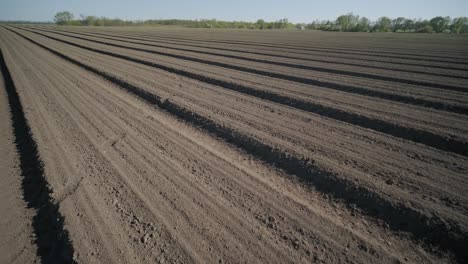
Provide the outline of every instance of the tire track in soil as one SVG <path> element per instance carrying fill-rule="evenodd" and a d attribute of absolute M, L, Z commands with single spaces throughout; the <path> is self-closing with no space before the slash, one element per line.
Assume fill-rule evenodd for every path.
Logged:
<path fill-rule="evenodd" d="M 123 59 L 159 69 L 199 81 L 218 86 L 222 88 L 236 91 L 245 94 L 274 102 L 317 114 L 340 121 L 372 130 L 403 139 L 419 143 L 444 151 L 452 152 L 464 156 L 468 156 L 468 142 L 445 137 L 437 134 L 422 130 L 394 124 L 389 122 L 352 113 L 326 106 L 304 101 L 262 90 L 258 90 L 253 88 L 238 84 L 208 77 L 194 73 L 147 61 L 142 60 L 124 55 L 97 49 L 62 40 L 32 31 L 30 32 L 61 42 L 90 51 Z M 7 29 L 39 45 L 44 46 L 8 28 Z"/>
<path fill-rule="evenodd" d="M 64 219 L 59 210 L 59 206 L 55 203 L 50 195 L 52 191 L 49 187 L 44 173 L 43 166 L 37 147 L 27 120 L 24 113 L 22 104 L 4 58 L 2 51 L 0 49 L 0 65 L 6 88 L 10 107 L 11 114 L 16 147 L 19 154 L 21 174 L 23 177 L 22 183 L 23 195 L 28 207 L 36 209 L 36 214 L 33 218 L 33 228 L 36 235 L 36 242 L 38 249 L 38 253 L 43 263 L 74 263 L 73 258 L 74 249 L 69 238 L 68 232 L 64 227 Z"/>
<path fill-rule="evenodd" d="M 47 47 L 31 39 L 13 31 L 20 36 L 64 59 L 89 71 L 100 76 L 152 105 L 161 109 L 176 117 L 217 137 L 274 167 L 281 169 L 290 175 L 294 175 L 305 184 L 311 186 L 316 190 L 322 193 L 327 194 L 350 205 L 353 204 L 360 208 L 364 214 L 383 221 L 387 223 L 391 229 L 397 232 L 403 231 L 412 234 L 413 238 L 425 244 L 429 247 L 436 246 L 454 253 L 457 259 L 462 262 L 468 258 L 467 253 L 463 246 L 468 242 L 468 236 L 454 223 L 446 223 L 437 217 L 428 217 L 400 203 L 396 204 L 389 201 L 370 190 L 357 185 L 353 182 L 337 177 L 331 172 L 323 170 L 315 166 L 313 160 L 306 160 L 296 157 L 244 135 L 237 131 L 216 123 L 205 117 L 181 107 L 167 100 L 163 100 L 158 96 L 124 81 L 116 77 L 94 68 Z"/>

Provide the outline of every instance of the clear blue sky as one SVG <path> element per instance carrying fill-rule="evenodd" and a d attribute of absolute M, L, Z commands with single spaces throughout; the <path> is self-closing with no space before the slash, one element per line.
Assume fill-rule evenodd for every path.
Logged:
<path fill-rule="evenodd" d="M 71 12 L 77 17 L 81 14 L 102 16 L 125 19 L 148 19 L 171 18 L 189 19 L 214 18 L 221 20 L 237 20 L 254 21 L 261 18 L 269 21 L 287 17 L 291 22 L 310 22 L 316 19 L 334 19 L 339 15 L 351 12 L 374 20 L 382 16 L 388 16 L 394 18 L 400 16 L 411 18 L 430 18 L 438 15 L 455 17 L 468 16 L 468 0 L 340 0 L 236 0 L 232 1 L 222 0 L 199 0 L 193 1 L 183 0 L 56 0 L 0 0 L 0 20 L 18 20 L 51 21 L 56 12 L 66 10 Z"/>

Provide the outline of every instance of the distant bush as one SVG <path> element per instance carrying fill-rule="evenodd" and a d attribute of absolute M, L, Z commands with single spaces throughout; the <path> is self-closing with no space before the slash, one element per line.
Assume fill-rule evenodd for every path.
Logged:
<path fill-rule="evenodd" d="M 428 25 L 424 26 L 424 27 L 417 30 L 416 32 L 419 33 L 433 33 L 433 27 L 431 25 Z"/>

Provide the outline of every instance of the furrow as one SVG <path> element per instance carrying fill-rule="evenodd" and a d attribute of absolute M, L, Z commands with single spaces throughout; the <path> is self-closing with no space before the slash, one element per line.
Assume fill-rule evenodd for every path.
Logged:
<path fill-rule="evenodd" d="M 429 218 L 401 204 L 393 204 L 369 190 L 344 179 L 337 177 L 331 172 L 325 171 L 313 165 L 311 161 L 298 158 L 246 136 L 239 132 L 218 124 L 207 118 L 183 108 L 167 100 L 163 100 L 158 96 L 133 85 L 107 73 L 84 64 L 17 33 L 21 36 L 63 58 L 85 69 L 101 76 L 131 93 L 181 119 L 212 134 L 258 158 L 271 165 L 282 169 L 289 174 L 298 176 L 303 181 L 321 192 L 329 194 L 349 204 L 355 204 L 369 215 L 386 221 L 393 229 L 410 232 L 417 238 L 430 244 L 436 244 L 446 249 L 454 251 L 459 258 L 464 258 L 463 251 L 459 246 L 466 241 L 466 237 L 461 231 L 450 233 L 447 226 L 435 217 Z M 457 226 L 450 226 L 450 231 L 457 230 Z M 435 234 L 433 230 L 439 230 Z"/>
<path fill-rule="evenodd" d="M 194 62 L 221 67 L 260 75 L 275 78 L 286 80 L 303 84 L 313 85 L 325 88 L 331 89 L 384 99 L 412 104 L 442 110 L 446 110 L 466 114 L 468 113 L 468 108 L 460 106 L 449 106 L 436 102 L 395 94 L 385 92 L 350 86 L 343 84 L 322 81 L 305 77 L 296 76 L 275 72 L 262 70 L 216 61 L 159 51 L 141 48 L 133 47 L 75 36 L 71 36 L 63 33 L 54 33 L 56 34 L 115 47 L 145 52 Z M 468 90 L 463 87 L 419 81 L 398 78 L 364 73 L 308 66 L 303 65 L 295 68 L 309 69 L 315 71 L 358 77 L 369 78 L 384 81 L 396 82 L 413 85 L 419 85 L 427 87 L 466 93 Z M 260 62 L 270 64 L 271 61 L 263 61 L 237 56 L 237 59 Z M 55 38 L 29 29 L 22 29 L 46 36 L 50 38 Z M 292 64 L 287 65 L 281 65 L 291 67 Z"/>
<path fill-rule="evenodd" d="M 376 131 L 407 140 L 427 145 L 434 148 L 459 154 L 464 156 L 468 156 L 468 143 L 454 139 L 449 138 L 426 131 L 403 126 L 376 119 L 372 119 L 368 117 L 321 105 L 288 97 L 274 93 L 237 84 L 218 79 L 210 78 L 205 76 L 179 69 L 131 57 L 121 54 L 105 51 L 58 39 L 50 36 L 44 35 L 45 37 L 77 47 L 87 50 L 127 60 L 149 66 L 189 78 L 228 89 L 274 102 L 317 114 L 347 123 Z M 33 41 L 29 37 L 28 40 Z M 17 33 L 16 31 L 11 31 Z"/>
<path fill-rule="evenodd" d="M 54 33 L 70 37 L 76 37 L 75 35 L 65 34 L 66 33 L 71 33 L 84 36 L 88 36 L 121 42 L 141 45 L 146 46 L 162 48 L 179 51 L 192 52 L 196 54 L 203 54 L 223 57 L 268 64 L 288 67 L 293 68 L 310 70 L 319 72 L 332 73 L 342 75 L 372 79 L 413 85 L 417 85 L 450 90 L 466 92 L 466 90 L 460 87 L 416 80 L 413 80 L 382 75 L 370 74 L 363 72 L 350 71 L 337 69 L 326 68 L 307 65 L 294 63 L 285 62 L 255 58 L 229 54 L 183 48 L 178 48 L 171 45 L 164 45 L 151 43 L 142 43 L 128 40 L 128 38 L 122 39 L 84 33 L 78 33 L 76 32 L 41 29 L 42 31 Z M 390 71 L 398 71 L 408 73 L 412 73 L 423 74 L 433 76 L 445 77 L 461 79 L 468 79 L 466 76 L 460 76 L 426 72 L 404 69 L 380 67 L 381 66 L 371 66 L 359 64 L 339 62 L 333 62 L 333 64 L 337 64 L 375 69 L 382 69 Z M 218 48 L 215 50 L 233 51 L 245 53 L 252 53 L 250 52 Z M 312 61 L 330 64 L 330 60 L 310 60 Z M 112 43 L 104 42 L 98 42 L 102 44 L 112 45 Z M 80 38 L 84 40 L 95 41 L 94 39 Z M 258 55 L 269 55 L 267 54 L 255 53 Z M 281 57 L 281 55 L 275 55 L 275 57 Z M 121 47 L 131 48 L 127 46 L 123 46 Z"/>
<path fill-rule="evenodd" d="M 68 232 L 64 227 L 64 219 L 59 210 L 59 206 L 51 196 L 51 190 L 47 181 L 43 168 L 43 164 L 35 141 L 24 112 L 22 103 L 15 86 L 8 68 L 2 51 L 0 49 L 0 65 L 6 88 L 12 117 L 13 130 L 15 138 L 15 142 L 20 161 L 21 174 L 23 177 L 22 188 L 23 186 L 23 196 L 29 207 L 36 209 L 36 214 L 33 218 L 33 226 L 39 255 L 44 263 L 74 263 L 73 256 L 74 250 L 69 238 Z"/>

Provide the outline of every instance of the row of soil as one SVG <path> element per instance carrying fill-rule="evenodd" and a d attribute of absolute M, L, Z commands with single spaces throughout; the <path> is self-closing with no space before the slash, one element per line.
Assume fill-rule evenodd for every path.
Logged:
<path fill-rule="evenodd" d="M 311 184 L 322 192 L 328 193 L 351 204 L 355 203 L 367 213 L 388 222 L 392 228 L 407 230 L 424 240 L 434 241 L 435 238 L 427 238 L 422 229 L 418 231 L 421 227 L 441 222 L 439 220 L 418 222 L 422 219 L 427 219 L 427 216 L 421 216 L 419 212 L 415 214 L 414 208 L 410 209 L 401 204 L 397 206 L 365 187 L 365 182 L 356 187 L 356 182 L 348 181 L 346 176 L 340 175 L 322 168 L 320 160 L 299 158 L 294 152 L 294 148 L 290 149 L 277 142 L 271 145 L 267 145 L 253 136 L 247 136 L 248 132 L 243 132 L 229 127 L 228 123 L 220 124 L 202 115 L 195 113 L 167 100 L 161 100 L 159 96 L 154 94 L 157 90 L 148 91 L 125 81 L 100 69 L 89 66 L 62 53 L 56 51 L 31 39 L 30 40 L 54 53 L 111 81 L 148 102 L 155 104 L 180 118 L 212 133 L 232 144 L 265 161 L 301 178 L 305 182 Z M 407 224 L 396 223 L 399 217 L 406 217 Z M 446 234 L 440 235 L 436 238 L 446 237 Z M 429 203 L 422 208 L 430 208 Z M 280 148 L 273 146 L 280 144 Z M 315 164 L 317 160 L 319 165 Z"/>
<path fill-rule="evenodd" d="M 287 58 L 286 56 L 253 52 L 238 50 L 233 50 L 222 48 L 216 48 L 212 49 L 202 46 L 181 45 L 173 42 L 157 41 L 151 41 L 141 38 L 131 38 L 139 40 L 129 40 L 129 37 L 112 35 L 112 37 L 100 34 L 92 33 L 85 33 L 73 31 L 43 29 L 44 31 L 64 34 L 67 36 L 88 36 L 95 37 L 97 41 L 109 40 L 118 41 L 110 43 L 119 44 L 123 42 L 141 45 L 136 47 L 148 46 L 180 51 L 185 51 L 194 53 L 218 56 L 229 58 L 276 65 L 300 69 L 304 69 L 321 72 L 326 72 L 352 76 L 365 77 L 365 78 L 390 81 L 398 83 L 402 83 L 419 85 L 434 86 L 439 82 L 446 83 L 453 81 L 449 78 L 464 79 L 468 79 L 468 76 L 465 71 L 456 72 L 457 75 L 440 73 L 440 69 L 436 71 L 421 71 L 399 67 L 389 67 L 373 64 L 372 65 L 358 64 L 354 62 L 345 62 L 341 61 L 333 62 L 328 59 L 313 59 L 306 61 L 299 57 L 291 58 Z M 435 83 L 426 82 L 432 79 Z M 183 46 L 191 46 L 191 50 L 187 48 Z M 423 76 L 416 74 L 423 74 Z"/>
<path fill-rule="evenodd" d="M 103 39 L 118 40 L 131 43 L 145 44 L 151 46 L 155 45 L 180 49 L 187 50 L 187 47 L 198 51 L 200 47 L 204 51 L 223 55 L 227 54 L 231 55 L 247 55 L 256 58 L 272 58 L 277 61 L 293 62 L 300 65 L 302 64 L 325 63 L 329 65 L 342 65 L 360 67 L 368 69 L 373 69 L 393 71 L 420 74 L 429 74 L 435 76 L 465 79 L 468 78 L 465 69 L 446 69 L 442 66 L 418 64 L 414 63 L 407 65 L 401 62 L 391 62 L 383 60 L 374 60 L 363 57 L 347 57 L 333 56 L 329 54 L 322 54 L 318 53 L 314 56 L 310 56 L 302 54 L 296 55 L 292 54 L 288 55 L 288 52 L 271 52 L 269 53 L 264 50 L 252 49 L 247 49 L 235 46 L 229 49 L 224 45 L 197 44 L 197 42 L 184 42 L 161 38 L 138 37 L 138 35 L 114 34 L 110 34 L 106 31 L 101 32 L 91 31 L 87 32 L 82 30 L 45 27 L 27 27 L 49 30 L 55 30 L 61 32 L 82 34 L 82 35 L 99 37 Z"/>
<path fill-rule="evenodd" d="M 32 220 L 32 224 L 36 240 L 37 250 L 37 254 L 44 263 L 61 262 L 73 263 L 72 258 L 74 252 L 70 241 L 68 232 L 64 227 L 64 222 L 63 217 L 59 211 L 58 206 L 51 198 L 51 191 L 44 173 L 42 161 L 37 148 L 37 144 L 33 137 L 30 127 L 23 110 L 24 106 L 19 96 L 4 57 L 2 50 L 0 48 L 0 65 L 1 71 L 4 81 L 9 103 L 16 148 L 18 152 L 22 181 L 23 197 L 29 208 L 33 208 L 37 211 Z"/>
<path fill-rule="evenodd" d="M 383 121 L 379 115 L 370 119 L 362 115 L 369 115 L 370 111 L 364 112 L 359 112 L 359 116 L 350 112 L 347 108 L 340 110 L 336 105 L 331 108 L 319 101 L 311 102 L 305 101 L 301 98 L 296 99 L 288 95 L 284 96 L 280 94 L 268 92 L 263 89 L 256 89 L 248 86 L 231 83 L 222 80 L 210 78 L 205 75 L 201 76 L 198 74 L 181 70 L 166 66 L 118 54 L 119 57 L 147 65 L 194 79 L 221 86 L 228 89 L 234 90 L 251 95 L 304 110 L 316 113 L 342 121 L 372 129 L 392 135 L 419 142 L 445 149 L 450 148 L 451 140 L 446 138 L 435 141 L 437 134 L 433 134 L 427 131 L 441 128 L 441 124 L 453 125 L 460 124 L 460 127 L 456 129 L 447 127 L 446 131 L 450 133 L 463 128 L 464 120 L 456 116 L 453 122 L 444 122 L 449 117 L 445 114 L 443 115 L 440 122 L 435 119 L 435 112 L 429 113 L 423 113 L 426 111 L 412 112 L 408 109 L 403 110 L 398 112 L 406 113 L 411 118 L 405 127 L 392 122 L 399 122 L 402 117 L 397 118 L 390 123 Z M 424 130 L 420 129 L 415 129 L 407 126 L 416 126 L 414 117 L 424 116 L 426 114 L 430 115 L 426 118 L 422 119 L 422 124 L 433 121 L 435 125 L 423 125 Z M 388 109 L 391 113 L 397 110 L 393 107 L 383 108 L 381 103 L 377 103 L 374 111 L 378 111 L 378 109 Z M 453 148 L 459 148 L 463 149 L 463 143 L 454 141 Z M 96 51 L 95 49 L 79 45 L 81 47 L 89 50 Z M 117 55 L 115 53 L 111 53 L 99 50 L 105 54 Z M 72 42 L 71 45 L 78 45 Z M 158 63 L 162 62 L 158 59 Z M 363 103 L 367 105 L 371 103 Z M 458 153 L 464 153 L 459 151 Z"/>
<path fill-rule="evenodd" d="M 448 63 L 442 63 L 417 61 L 401 58 L 382 58 L 377 56 L 355 55 L 348 55 L 329 53 L 324 53 L 319 51 L 306 53 L 299 53 L 291 50 L 278 48 L 272 49 L 250 47 L 246 47 L 235 45 L 206 43 L 187 40 L 186 41 L 178 40 L 173 40 L 162 37 L 142 35 L 131 33 L 120 32 L 108 35 L 114 31 L 106 30 L 104 33 L 103 30 L 99 30 L 99 35 L 112 36 L 122 36 L 126 39 L 144 40 L 151 42 L 164 42 L 175 45 L 191 46 L 195 45 L 201 47 L 217 50 L 234 51 L 242 51 L 243 53 L 258 54 L 265 54 L 265 50 L 269 56 L 304 61 L 309 61 L 316 62 L 317 60 L 324 61 L 328 61 L 341 62 L 345 61 L 354 65 L 356 62 L 365 63 L 369 66 L 373 65 L 377 67 L 384 65 L 389 66 L 392 68 L 406 69 L 409 71 L 416 69 L 423 72 L 429 71 L 435 74 L 440 74 L 453 75 L 453 74 L 465 76 L 464 72 L 468 69 L 468 66 L 456 65 Z M 91 33 L 95 33 L 97 30 L 85 30 L 74 28 L 73 29 L 67 28 L 66 32 Z M 46 29 L 51 29 L 51 27 L 36 27 L 33 28 Z"/>
<path fill-rule="evenodd" d="M 406 58 L 419 61 L 450 63 L 462 65 L 468 65 L 462 56 L 466 56 L 466 52 L 462 55 L 452 56 L 445 54 L 441 54 L 439 55 L 431 53 L 422 54 L 412 50 L 409 52 L 400 52 L 388 51 L 381 47 L 377 50 L 372 50 L 367 47 L 363 48 L 353 48 L 333 47 L 337 42 L 333 43 L 330 38 L 326 40 L 326 44 L 317 47 L 308 43 L 304 43 L 301 45 L 296 45 L 301 39 L 295 39 L 295 45 L 278 42 L 278 39 L 274 38 L 268 42 L 251 42 L 252 37 L 250 36 L 248 41 L 240 41 L 241 36 L 236 35 L 234 40 L 232 36 L 228 33 L 223 32 L 215 37 L 219 39 L 209 39 L 217 34 L 203 34 L 203 31 L 198 37 L 188 36 L 185 33 L 180 35 L 168 34 L 164 32 L 160 32 L 148 35 L 146 30 L 142 36 L 149 37 L 159 37 L 168 38 L 176 40 L 194 42 L 194 41 L 226 45 L 237 45 L 251 47 L 257 47 L 279 49 L 286 49 L 298 52 L 311 52 L 318 51 L 324 53 L 343 54 L 362 55 L 366 55 L 397 59 Z M 461 48 L 463 40 L 456 42 L 455 47 Z M 361 39 L 358 46 L 366 46 L 366 43 Z M 444 46 L 450 45 L 450 41 L 446 41 L 441 46 L 446 45 Z"/>
<path fill-rule="evenodd" d="M 164 121 L 164 117 L 140 101 L 132 99 L 116 87 L 71 63 L 67 63 L 31 43 L 12 36 L 11 48 L 15 49 L 18 66 L 15 74 L 20 78 L 23 68 L 31 85 L 22 87 L 36 104 L 50 106 L 43 116 L 52 124 L 49 128 L 65 139 L 64 144 L 69 151 L 70 158 L 82 156 L 84 168 L 83 174 L 91 173 L 81 184 L 76 194 L 70 197 L 77 200 L 84 191 L 91 195 L 87 201 L 90 205 L 101 203 L 100 210 L 105 212 L 97 233 L 101 235 L 83 241 L 75 240 L 80 249 L 78 259 L 84 262 L 95 261 L 105 262 L 120 259 L 128 261 L 158 261 L 209 262 L 221 260 L 228 262 L 236 260 L 278 262 L 290 261 L 303 262 L 313 259 L 329 262 L 352 260 L 371 263 L 401 261 L 411 252 L 408 258 L 416 261 L 435 262 L 438 258 L 422 251 L 413 245 L 386 235 L 372 224 L 367 234 L 359 226 L 354 228 L 347 223 L 356 218 L 352 216 L 343 224 L 336 223 L 346 218 L 320 206 L 327 203 L 320 200 L 308 201 L 309 206 L 320 204 L 315 212 L 308 207 L 298 206 L 298 202 L 282 195 L 276 196 L 276 191 L 248 179 L 243 171 L 248 170 L 246 165 L 227 163 L 225 149 L 219 149 L 224 155 L 216 157 L 195 143 L 201 138 L 193 136 L 198 133 L 181 126 L 175 126 L 173 120 Z M 150 229 L 151 220 L 156 222 L 156 234 L 145 243 L 134 243 L 129 235 Z M 97 156 L 104 155 L 111 160 L 112 154 L 123 155 L 110 166 Z M 74 225 L 93 216 L 86 214 L 77 221 L 70 220 Z M 269 172 L 265 182 L 273 180 L 276 173 Z M 85 169 L 89 164 L 98 171 L 93 174 Z M 120 130 L 127 131 L 126 136 L 115 139 Z M 171 232 L 174 238 L 164 237 L 164 230 Z M 79 152 L 72 151 L 81 144 L 85 145 Z M 68 133 L 74 127 L 80 127 L 79 132 Z M 96 253 L 86 247 L 86 243 L 91 243 Z M 76 133 L 86 135 L 82 138 L 70 136 Z M 121 195 L 108 193 L 115 188 Z M 347 217 L 347 211 L 340 208 L 339 212 Z M 378 240 L 368 234 L 379 234 Z M 76 218 L 75 214 L 68 214 L 70 219 Z M 43 77 L 36 80 L 32 75 L 38 75 Z M 168 112 L 172 105 L 165 103 Z M 286 182 L 282 182 L 287 188 L 292 186 Z M 182 168 L 183 164 L 189 164 L 189 168 Z M 204 143 L 211 147 L 212 141 Z M 141 195 L 136 198 L 132 193 Z M 76 238 L 80 238 L 75 229 Z M 54 163 L 47 159 L 47 164 Z M 280 182 L 273 182 L 272 187 Z"/>
<path fill-rule="evenodd" d="M 431 87 L 420 86 L 416 89 L 414 85 L 397 86 L 392 82 L 380 81 L 359 77 L 351 77 L 344 75 L 333 73 L 326 73 L 314 72 L 313 76 L 309 71 L 300 72 L 296 69 L 293 74 L 290 69 L 283 66 L 277 67 L 260 63 L 248 64 L 241 60 L 234 64 L 237 61 L 229 60 L 224 62 L 211 57 L 206 58 L 198 56 L 194 58 L 193 54 L 175 54 L 170 50 L 163 51 L 137 47 L 133 47 L 112 43 L 78 37 L 73 37 L 83 39 L 85 44 L 90 42 L 96 44 L 100 44 L 120 48 L 137 51 L 199 63 L 210 66 L 221 67 L 238 71 L 245 72 L 277 79 L 290 81 L 295 83 L 318 86 L 330 89 L 349 92 L 390 100 L 425 106 L 437 109 L 449 110 L 458 113 L 467 113 L 468 111 L 463 105 L 453 105 L 425 99 L 424 95 L 430 94 Z M 443 87 L 432 88 L 434 94 L 447 94 L 443 89 L 457 90 L 459 92 L 454 93 L 450 93 L 452 97 L 458 95 L 464 98 L 465 89 L 460 87 L 449 85 L 442 85 L 448 87 L 442 88 Z M 410 91 L 416 92 L 417 97 L 409 96 Z M 344 80 L 339 83 L 335 81 L 340 79 Z M 379 89 L 375 87 L 381 86 L 385 85 Z M 74 40 L 71 36 L 69 40 Z M 40 32 L 35 32 L 41 34 Z"/>

